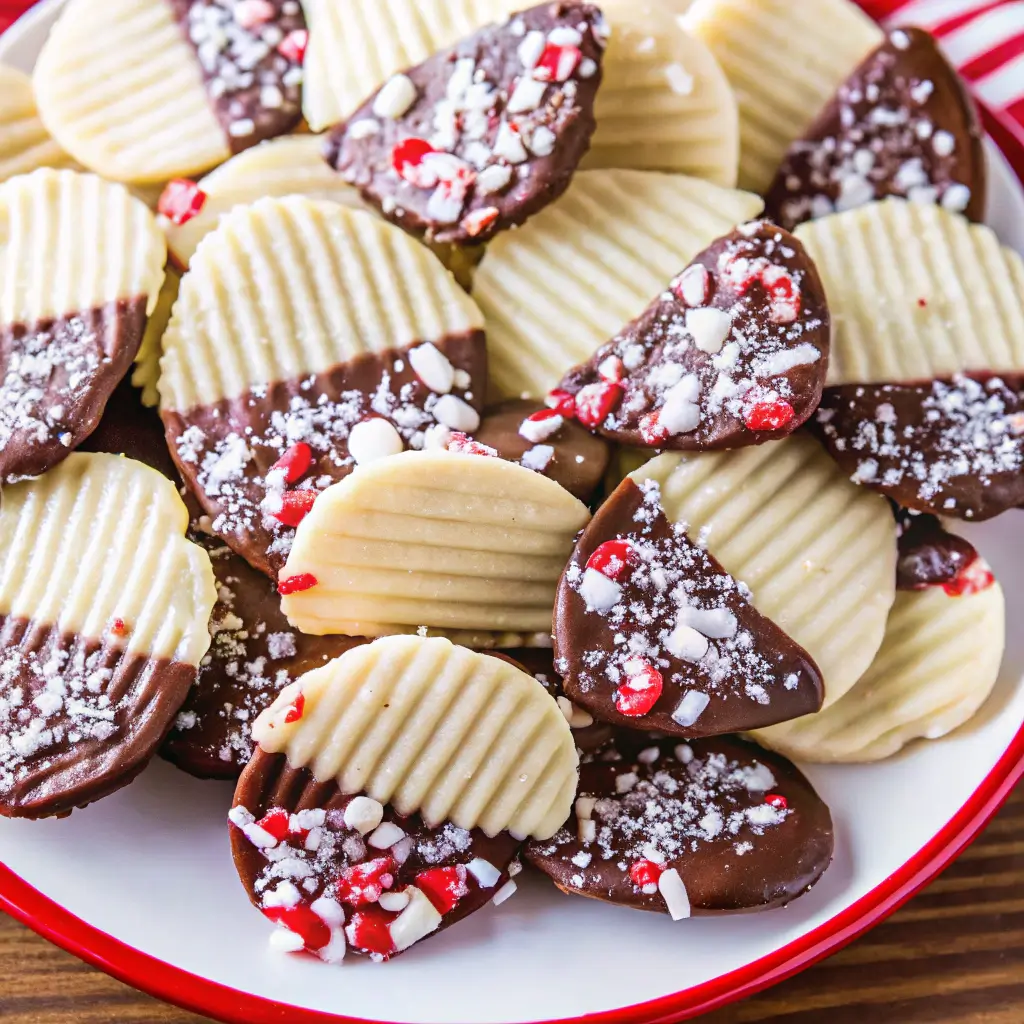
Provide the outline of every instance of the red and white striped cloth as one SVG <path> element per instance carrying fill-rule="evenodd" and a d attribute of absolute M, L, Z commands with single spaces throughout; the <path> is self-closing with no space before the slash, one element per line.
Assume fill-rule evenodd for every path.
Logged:
<path fill-rule="evenodd" d="M 982 108 L 986 127 L 1024 181 L 1024 0 L 856 0 L 865 11 L 884 24 L 914 24 L 931 31 L 940 41 L 948 57 L 970 84 Z M 26 0 L 0 0 L 0 32 L 32 4 Z M 791 0 L 805 4 L 814 0 Z"/>

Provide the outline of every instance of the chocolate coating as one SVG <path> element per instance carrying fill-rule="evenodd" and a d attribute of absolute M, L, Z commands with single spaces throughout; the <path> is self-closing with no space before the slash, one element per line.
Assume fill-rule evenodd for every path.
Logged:
<path fill-rule="evenodd" d="M 917 384 L 849 385 L 826 389 L 816 420 L 816 431 L 840 466 L 857 482 L 885 494 L 902 507 L 943 516 L 981 521 L 1024 503 L 1024 406 L 1017 383 L 995 378 L 983 380 L 960 376 L 949 379 Z"/>
<path fill-rule="evenodd" d="M 750 603 L 749 595 L 709 553 L 691 541 L 683 528 L 670 523 L 661 508 L 659 487 L 648 480 L 643 491 L 628 477 L 603 505 L 583 533 L 559 585 L 554 618 L 555 662 L 568 697 L 601 720 L 625 727 L 660 731 L 678 737 L 709 736 L 761 728 L 819 711 L 825 694 L 820 672 L 808 653 Z M 630 560 L 618 578 L 619 596 L 608 611 L 588 610 L 588 560 L 604 542 L 624 539 L 631 545 Z M 670 650 L 681 607 L 680 594 L 691 607 L 714 613 L 723 629 L 704 624 L 704 654 L 687 661 Z M 644 714 L 622 713 L 620 687 L 638 673 L 632 666 L 640 660 L 658 671 L 663 687 L 654 705 Z M 681 724 L 680 706 L 687 694 L 692 708 L 695 694 L 708 698 L 694 721 Z"/>
<path fill-rule="evenodd" d="M 742 227 L 711 245 L 639 316 L 585 363 L 567 372 L 559 389 L 575 397 L 578 417 L 602 435 L 623 445 L 678 450 L 731 449 L 783 438 L 805 422 L 818 405 L 828 369 L 831 330 L 824 290 L 815 266 L 798 239 L 765 221 Z"/>
<path fill-rule="evenodd" d="M 986 167 L 982 132 L 973 101 L 955 69 L 946 60 L 934 39 L 922 29 L 909 28 L 892 30 L 883 44 L 867 57 L 842 86 L 802 139 L 792 144 L 765 201 L 769 216 L 789 229 L 804 221 L 892 196 L 939 203 L 976 221 L 983 220 L 986 196 Z"/>
<path fill-rule="evenodd" d="M 280 690 L 306 672 L 320 666 L 365 641 L 360 638 L 334 636 L 312 637 L 292 629 L 282 611 L 275 585 L 219 541 L 204 535 L 194 538 L 209 550 L 218 590 L 218 600 L 211 617 L 212 646 L 162 748 L 162 755 L 189 773 L 202 778 L 236 779 L 254 752 L 250 731 L 252 721 L 273 702 Z"/>
<path fill-rule="evenodd" d="M 233 806 L 246 808 L 258 820 L 277 807 L 292 813 L 310 809 L 326 811 L 317 852 L 308 852 L 301 841 L 290 845 L 289 854 L 313 869 L 302 888 L 302 907 L 306 907 L 322 895 L 335 895 L 338 874 L 348 867 L 389 855 L 389 851 L 369 848 L 357 831 L 344 825 L 343 812 L 355 795 L 343 795 L 335 782 L 318 783 L 309 770 L 289 767 L 285 754 L 269 754 L 258 748 L 238 781 Z M 417 876 L 426 869 L 467 864 L 475 858 L 485 859 L 501 873 L 493 886 L 483 887 L 469 871 L 464 878 L 467 892 L 443 918 L 434 935 L 484 906 L 507 881 L 522 844 L 504 832 L 490 839 L 480 830 L 465 831 L 448 824 L 431 829 L 416 815 L 400 818 L 389 805 L 384 808 L 384 822 L 395 822 L 411 841 L 407 859 L 393 867 L 394 882 L 389 891 L 398 891 L 417 884 Z M 251 902 L 261 911 L 266 886 L 260 880 L 270 863 L 264 852 L 252 844 L 235 824 L 229 825 L 234 863 Z M 371 904 L 369 909 L 388 923 L 398 916 Z M 345 905 L 346 922 L 351 923 L 354 909 L 367 910 Z M 350 946 L 349 953 L 367 952 Z"/>
<path fill-rule="evenodd" d="M 0 325 L 0 483 L 36 476 L 59 463 L 94 431 L 100 420 L 107 401 L 130 368 L 140 346 L 146 319 L 147 298 L 139 297 L 110 303 L 98 308 L 31 324 Z"/>
<path fill-rule="evenodd" d="M 355 464 L 347 448 L 350 429 L 363 419 L 384 414 L 398 430 L 407 446 L 424 445 L 423 430 L 436 422 L 430 412 L 438 398 L 416 375 L 409 360 L 409 347 L 364 354 L 323 372 L 252 388 L 248 393 L 183 412 L 166 410 L 161 412 L 171 453 L 183 479 L 211 518 L 213 531 L 258 570 L 274 578 L 286 560 L 295 531 L 265 512 L 262 504 L 268 496 L 267 474 L 285 450 L 300 440 L 312 447 L 313 464 L 295 485 L 320 491 L 350 474 Z M 468 374 L 468 386 L 454 387 L 451 393 L 479 411 L 486 383 L 486 349 L 482 330 L 439 338 L 434 344 L 456 368 Z"/>
<path fill-rule="evenodd" d="M 396 87 L 389 81 L 329 136 L 325 152 L 327 162 L 360 190 L 363 198 L 404 229 L 436 241 L 470 245 L 485 242 L 501 231 L 521 223 L 563 194 L 588 147 L 596 124 L 592 107 L 601 81 L 601 64 L 607 31 L 597 6 L 574 1 L 544 3 L 517 14 L 505 23 L 488 26 L 404 73 L 416 91 L 391 107 L 388 92 Z M 576 43 L 542 52 L 552 31 L 577 39 Z M 534 38 L 539 44 L 529 59 L 539 63 L 527 66 L 523 58 Z M 425 145 L 444 156 L 421 161 Z M 416 152 L 409 149 L 408 140 L 415 140 Z"/>
<path fill-rule="evenodd" d="M 978 552 L 969 541 L 943 529 L 939 520 L 932 515 L 912 514 L 900 509 L 897 515 L 899 531 L 897 573 L 897 588 L 901 590 L 919 590 L 927 587 L 954 584 L 963 572 L 979 558 Z"/>
<path fill-rule="evenodd" d="M 236 15 L 235 4 L 216 0 L 169 0 L 184 38 L 195 51 L 211 108 L 220 123 L 231 152 L 236 154 L 261 142 L 290 132 L 301 120 L 302 57 L 289 52 L 287 41 L 293 32 L 304 32 L 306 27 L 301 5 L 293 0 L 268 0 L 273 13 L 248 27 Z"/>
<path fill-rule="evenodd" d="M 535 443 L 522 436 L 519 431 L 528 417 L 547 408 L 543 403 L 529 399 L 512 399 L 485 410 L 481 425 L 474 435 L 474 439 L 496 450 L 500 458 L 519 463 L 528 452 L 538 455 L 537 449 L 547 445 L 552 449 L 551 456 L 540 472 L 555 481 L 584 502 L 590 501 L 601 487 L 610 459 L 610 448 L 604 440 L 595 436 L 573 420 L 565 419 L 554 433 Z"/>
<path fill-rule="evenodd" d="M 806 779 L 786 758 L 730 736 L 684 743 L 619 730 L 611 748 L 583 759 L 579 795 L 596 799 L 591 816 L 596 828 L 594 841 L 581 841 L 576 812 L 551 841 L 527 843 L 526 860 L 549 876 L 561 890 L 645 911 L 666 912 L 666 901 L 659 891 L 646 892 L 630 878 L 630 867 L 657 854 L 664 858 L 664 868 L 679 871 L 695 917 L 781 907 L 803 894 L 819 880 L 831 862 L 835 838 L 829 810 Z"/>
<path fill-rule="evenodd" d="M 110 633 L 98 640 L 62 632 L 52 625 L 10 616 L 0 616 L 0 774 L 0 814 L 12 817 L 38 818 L 69 813 L 126 786 L 143 770 L 155 754 L 197 673 L 194 666 L 123 651 L 125 641 Z"/>

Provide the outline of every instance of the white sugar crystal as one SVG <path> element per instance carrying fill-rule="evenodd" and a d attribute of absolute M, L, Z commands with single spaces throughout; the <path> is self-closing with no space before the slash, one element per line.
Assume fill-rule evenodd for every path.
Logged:
<path fill-rule="evenodd" d="M 480 417 L 474 408 L 461 399 L 451 394 L 445 394 L 437 402 L 432 410 L 434 416 L 437 421 L 454 430 L 470 434 L 476 431 L 480 425 Z"/>
<path fill-rule="evenodd" d="M 669 653 L 679 659 L 694 663 L 701 661 L 708 652 L 710 645 L 708 639 L 696 629 L 686 624 L 678 624 L 668 638 L 665 645 Z"/>
<path fill-rule="evenodd" d="M 564 418 L 558 414 L 541 419 L 526 418 L 521 424 L 518 433 L 527 440 L 535 444 L 545 441 L 560 430 L 564 424 Z"/>
<path fill-rule="evenodd" d="M 621 588 L 617 582 L 610 579 L 594 569 L 588 568 L 584 572 L 582 581 L 579 588 L 579 593 L 585 602 L 588 612 L 607 613 L 618 604 L 621 598 Z"/>
<path fill-rule="evenodd" d="M 346 807 L 344 813 L 344 822 L 347 827 L 357 830 L 361 835 L 366 835 L 375 830 L 380 824 L 383 818 L 384 807 L 379 801 L 364 795 L 359 795 L 352 799 Z"/>
<path fill-rule="evenodd" d="M 345 911 L 342 905 L 335 899 L 325 896 L 321 896 L 310 905 L 310 909 L 331 928 L 341 926 L 345 920 Z"/>
<path fill-rule="evenodd" d="M 455 369 L 449 359 L 433 343 L 426 343 L 413 348 L 409 353 L 409 361 L 412 368 L 423 383 L 436 394 L 446 394 L 450 392 L 454 384 Z"/>
<path fill-rule="evenodd" d="M 401 453 L 404 449 L 404 443 L 401 436 L 391 422 L 380 417 L 372 417 L 356 424 L 352 427 L 348 440 L 349 453 L 357 465 L 363 465 L 374 461 Z"/>
<path fill-rule="evenodd" d="M 406 890 L 399 892 L 386 892 L 382 894 L 378 901 L 381 908 L 386 911 L 397 913 L 403 911 L 408 905 L 410 901 L 410 893 Z"/>
<path fill-rule="evenodd" d="M 402 951 L 437 930 L 443 920 L 441 915 L 422 891 L 414 887 L 410 887 L 406 890 L 409 894 L 410 901 L 406 908 L 390 925 L 390 932 L 396 951 Z"/>
<path fill-rule="evenodd" d="M 492 899 L 492 903 L 496 906 L 500 905 L 513 895 L 517 890 L 517 886 L 515 882 L 510 879 L 498 891 Z"/>
<path fill-rule="evenodd" d="M 380 118 L 398 119 L 408 112 L 416 100 L 417 92 L 415 85 L 407 75 L 400 73 L 392 76 L 380 90 L 374 100 L 372 108 L 374 114 Z"/>
<path fill-rule="evenodd" d="M 389 849 L 406 837 L 406 832 L 393 822 L 385 822 L 380 825 L 368 836 L 367 843 L 375 849 Z"/>
<path fill-rule="evenodd" d="M 548 83 L 540 81 L 525 75 L 517 84 L 508 102 L 507 111 L 512 114 L 524 113 L 534 111 L 542 104 Z"/>
<path fill-rule="evenodd" d="M 271 932 L 268 941 L 270 948 L 276 952 L 285 953 L 292 953 L 301 951 L 304 947 L 304 941 L 298 934 L 284 927 L 278 927 Z"/>
<path fill-rule="evenodd" d="M 700 609 L 689 606 L 683 606 L 679 611 L 677 621 L 680 625 L 686 625 L 690 626 L 705 636 L 714 639 L 727 639 L 733 637 L 738 629 L 738 622 L 734 614 L 726 608 L 708 609 Z"/>
<path fill-rule="evenodd" d="M 525 69 L 531 71 L 535 68 L 540 59 L 546 46 L 546 41 L 544 33 L 533 29 L 525 35 L 519 45 L 517 52 L 520 61 Z"/>
<path fill-rule="evenodd" d="M 691 334 L 698 349 L 709 354 L 715 354 L 720 351 L 731 329 L 731 317 L 725 311 L 709 307 L 688 310 L 686 316 L 686 329 Z"/>
<path fill-rule="evenodd" d="M 524 453 L 520 460 L 522 466 L 533 471 L 542 473 L 546 470 L 554 456 L 555 452 L 553 447 L 549 445 L 536 445 Z"/>
<path fill-rule="evenodd" d="M 673 867 L 661 873 L 658 882 L 658 889 L 664 900 L 670 915 L 675 922 L 691 917 L 691 907 L 687 891 L 678 871 Z"/>
<path fill-rule="evenodd" d="M 482 888 L 491 888 L 498 883 L 502 873 L 491 863 L 485 859 L 476 857 L 466 865 L 467 871 L 476 878 Z"/>
<path fill-rule="evenodd" d="M 710 703 L 710 698 L 707 694 L 694 690 L 687 691 L 671 716 L 678 725 L 685 727 L 693 726 Z"/>

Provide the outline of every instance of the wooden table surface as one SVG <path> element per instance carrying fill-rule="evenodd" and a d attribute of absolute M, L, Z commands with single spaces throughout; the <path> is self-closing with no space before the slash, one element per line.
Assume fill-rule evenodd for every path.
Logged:
<path fill-rule="evenodd" d="M 702 1018 L 708 1024 L 749 1024 L 772 1021 L 807 1024 L 1024 1024 L 1024 783 L 980 839 L 932 886 L 867 936 L 818 966 L 744 1003 Z M 159 1004 L 72 958 L 0 915 L 0 1021 L 4 1024 L 200 1024 L 204 1018 Z"/>

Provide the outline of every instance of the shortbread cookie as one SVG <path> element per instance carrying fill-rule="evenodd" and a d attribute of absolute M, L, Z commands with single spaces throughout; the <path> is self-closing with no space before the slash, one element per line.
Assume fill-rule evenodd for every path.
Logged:
<path fill-rule="evenodd" d="M 480 426 L 474 434 L 474 440 L 494 450 L 499 457 L 522 465 L 554 480 L 584 502 L 590 501 L 600 487 L 609 463 L 610 453 L 608 444 L 602 439 L 593 435 L 571 416 L 566 416 L 538 401 L 529 399 L 513 399 L 485 409 Z"/>
<path fill-rule="evenodd" d="M 821 674 L 810 656 L 779 627 L 755 609 L 745 586 L 727 573 L 713 556 L 714 536 L 708 537 L 709 551 L 688 536 L 685 524 L 667 520 L 658 481 L 626 479 L 603 505 L 581 537 L 559 585 L 554 626 L 556 665 L 568 697 L 595 717 L 610 723 L 683 737 L 711 736 L 743 731 L 785 721 L 820 710 L 824 694 Z"/>
<path fill-rule="evenodd" d="M 163 277 L 165 246 L 152 214 L 120 186 L 68 170 L 42 169 L 0 184 L 0 482 L 37 475 L 60 461 L 97 427 L 105 403 L 136 357 L 148 315 L 155 305 Z"/>
<path fill-rule="evenodd" d="M 780 628 L 812 657 L 825 683 L 825 707 L 839 699 L 865 671 L 882 643 L 886 619 L 895 597 L 896 529 L 887 501 L 852 484 L 813 438 L 800 433 L 781 442 L 724 453 L 664 454 L 629 475 L 639 488 L 650 479 L 660 484 L 662 506 L 670 523 L 686 524 L 687 535 L 704 547 L 731 577 L 746 586 L 753 607 Z"/>
<path fill-rule="evenodd" d="M 490 23 L 501 21 L 524 4 L 524 0 L 304 0 L 303 6 L 309 25 L 309 40 L 304 69 L 303 112 L 309 125 L 316 133 L 344 120 L 376 89 L 397 72 L 425 61 L 429 56 Z"/>
<path fill-rule="evenodd" d="M 801 139 L 790 146 L 766 199 L 768 214 L 790 231 L 801 222 L 854 208 L 893 195 L 924 203 L 935 203 L 978 222 L 984 217 L 987 174 L 982 130 L 970 93 L 931 35 L 921 29 L 910 28 L 891 31 L 884 42 L 850 76 Z"/>
<path fill-rule="evenodd" d="M 187 513 L 172 484 L 143 464 L 112 455 L 74 454 L 38 480 L 5 487 L 0 515 L 0 760 L 0 814 L 36 818 L 69 812 L 125 786 L 143 769 L 156 752 L 190 686 L 209 643 L 207 624 L 215 599 L 213 575 L 205 552 L 185 540 Z"/>
<path fill-rule="evenodd" d="M 70 167 L 74 162 L 51 137 L 39 119 L 30 77 L 16 69 L 0 65 L 0 182 L 17 175 L 29 173 L 41 167 Z"/>
<path fill-rule="evenodd" d="M 580 171 L 562 199 L 515 232 L 500 236 L 492 244 L 474 279 L 473 295 L 486 317 L 492 389 L 502 397 L 543 396 L 556 386 L 566 368 L 589 358 L 595 350 L 645 309 L 651 298 L 700 251 L 737 224 L 758 215 L 762 205 L 760 198 L 680 175 L 626 170 Z"/>
<path fill-rule="evenodd" d="M 740 187 L 763 193 L 770 185 L 790 143 L 800 137 L 858 63 L 884 40 L 881 30 L 849 0 L 815 0 L 811 3 L 788 0 L 696 0 L 683 17 L 683 25 L 707 45 L 727 76 L 738 100 L 740 127 Z"/>
<path fill-rule="evenodd" d="M 251 204 L 262 198 L 302 195 L 310 199 L 335 202 L 360 209 L 363 205 L 356 190 L 341 179 L 326 163 L 323 156 L 323 138 L 300 134 L 270 140 L 233 157 L 197 182 L 182 180 L 170 183 L 163 191 L 160 203 L 161 223 L 166 233 L 170 256 L 181 269 L 187 268 L 200 241 L 217 226 L 222 216 L 237 206 Z"/>
<path fill-rule="evenodd" d="M 834 326 L 828 385 L 883 383 L 918 383 L 968 372 L 1005 374 L 1024 371 L 1024 262 L 1016 252 L 1001 246 L 993 230 L 940 207 L 893 198 L 800 226 L 796 232 L 822 275 Z"/>
<path fill-rule="evenodd" d="M 596 101 L 597 128 L 583 167 L 619 167 L 677 172 L 704 179 L 727 188 L 736 187 L 739 156 L 739 120 L 736 100 L 727 78 L 704 43 L 683 29 L 677 16 L 681 5 L 663 0 L 602 0 L 600 6 L 612 28 L 604 63 L 604 79 Z"/>
<path fill-rule="evenodd" d="M 155 184 L 205 170 L 255 143 L 290 131 L 301 119 L 302 59 L 306 41 L 305 21 L 297 0 L 69 0 L 49 35 L 36 64 L 33 81 L 41 119 L 59 144 L 83 165 L 114 180 Z"/>
<path fill-rule="evenodd" d="M 891 756 L 915 738 L 938 739 L 969 720 L 989 696 L 999 674 L 1005 643 L 1005 604 L 1003 592 L 984 560 L 977 557 L 946 581 L 899 592 L 890 615 L 884 644 L 868 671 L 844 697 L 822 713 L 758 733 L 755 738 L 791 756 L 810 761 L 874 761 Z"/>
<path fill-rule="evenodd" d="M 554 654 L 551 648 L 521 648 L 500 652 L 501 656 L 511 659 L 531 674 L 555 700 L 569 724 L 576 747 L 582 753 L 591 753 L 607 745 L 613 734 L 613 727 L 607 723 L 595 720 L 587 711 L 572 702 L 566 695 L 561 678 L 554 666 Z"/>
<path fill-rule="evenodd" d="M 419 814 L 428 827 L 437 828 L 447 820 L 462 829 L 479 828 L 492 837 L 506 830 L 519 839 L 551 837 L 569 814 L 576 789 L 578 761 L 568 722 L 537 680 L 507 660 L 455 646 L 444 638 L 394 637 L 359 646 L 289 686 L 253 724 L 252 736 L 264 754 L 285 754 L 290 769 L 308 768 L 319 783 L 335 782 L 343 794 L 363 793 L 393 807 L 400 815 Z"/>
<path fill-rule="evenodd" d="M 587 363 L 568 371 L 550 401 L 605 437 L 623 444 L 682 450 L 730 449 L 784 437 L 806 422 L 820 402 L 829 358 L 830 322 L 823 288 L 815 267 L 796 238 L 764 221 L 745 224 L 698 255 L 643 312 L 593 355 Z"/>
<path fill-rule="evenodd" d="M 284 610 L 293 626 L 307 633 L 375 636 L 421 626 L 445 629 L 550 633 L 556 585 L 571 552 L 575 535 L 590 519 L 587 508 L 557 483 L 520 465 L 489 456 L 452 451 L 407 452 L 362 466 L 345 480 L 323 493 L 301 524 L 280 579 Z"/>
<path fill-rule="evenodd" d="M 164 756 L 189 773 L 205 778 L 237 778 L 255 751 L 250 732 L 253 721 L 271 704 L 281 690 L 309 670 L 317 668 L 360 643 L 360 638 L 308 636 L 292 629 L 283 615 L 275 585 L 215 538 L 199 535 L 195 539 L 209 551 L 217 586 L 218 600 L 210 620 L 211 646 L 200 667 L 198 676 L 161 751 Z"/>
<path fill-rule="evenodd" d="M 888 496 L 905 508 L 962 519 L 982 521 L 1024 504 L 1024 404 L 1019 377 L 1011 385 L 996 376 L 982 380 L 959 375 L 947 380 L 937 380 L 922 384 L 846 385 L 827 389 L 816 417 L 816 429 L 836 461 L 854 481 Z"/>
<path fill-rule="evenodd" d="M 294 529 L 321 490 L 347 475 L 356 465 L 424 444 L 451 431 L 477 429 L 487 374 L 481 313 L 429 251 L 394 226 L 338 205 L 292 196 L 233 209 L 196 250 L 165 336 L 160 383 L 161 413 L 177 464 L 213 521 L 213 530 L 255 567 L 274 576 L 285 560 Z"/>
<path fill-rule="evenodd" d="M 165 274 L 156 305 L 147 323 L 132 374 L 132 383 L 141 390 L 143 404 L 154 409 L 159 403 L 159 393 L 157 385 L 160 374 L 160 361 L 163 353 L 162 342 L 171 318 L 180 289 L 181 276 L 169 261 L 165 269 Z"/>
<path fill-rule="evenodd" d="M 524 852 L 530 863 L 551 877 L 562 891 L 637 909 L 669 914 L 674 919 L 781 907 L 805 893 L 820 879 L 832 860 L 834 841 L 831 813 L 807 780 L 790 762 L 734 738 L 705 739 L 687 743 L 619 730 L 611 749 L 584 758 L 574 814 L 550 842 L 531 841 Z"/>
<path fill-rule="evenodd" d="M 587 2 L 543 3 L 483 29 L 416 66 L 394 74 L 329 136 L 325 152 L 328 162 L 382 214 L 410 232 L 440 242 L 468 244 L 485 242 L 501 231 L 517 226 L 563 194 L 588 146 L 595 127 L 594 102 L 602 77 L 601 66 L 608 29 L 600 10 Z"/>

